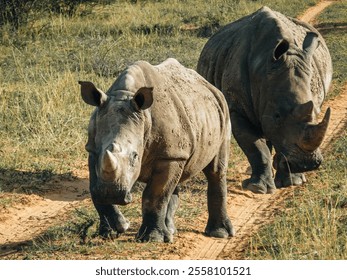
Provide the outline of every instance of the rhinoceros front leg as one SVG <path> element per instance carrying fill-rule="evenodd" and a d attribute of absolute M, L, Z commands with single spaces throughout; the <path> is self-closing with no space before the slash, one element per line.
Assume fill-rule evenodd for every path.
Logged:
<path fill-rule="evenodd" d="M 112 238 L 114 233 L 117 235 L 126 231 L 129 226 L 129 222 L 125 218 L 118 208 L 114 205 L 107 205 L 99 204 L 94 201 L 92 196 L 93 203 L 98 213 L 100 220 L 99 231 L 99 235 L 105 238 Z M 95 159 L 93 155 L 89 155 L 88 162 L 89 167 L 90 183 L 90 190 L 97 184 L 97 176 L 95 170 Z"/>
<path fill-rule="evenodd" d="M 262 138 L 260 131 L 255 127 L 244 117 L 236 112 L 231 112 L 232 131 L 235 138 L 241 148 L 247 157 L 252 169 L 252 174 L 250 178 L 243 181 L 243 187 L 250 190 L 255 193 L 259 193 L 263 194 L 272 193 L 276 190 L 271 165 L 272 159 L 270 151 L 268 146 L 266 140 Z"/>
<path fill-rule="evenodd" d="M 222 154 L 216 157 L 203 171 L 208 181 L 208 189 L 207 193 L 209 218 L 205 230 L 205 234 L 208 236 L 220 238 L 225 238 L 230 236 L 234 236 L 235 232 L 227 213 L 226 207 L 227 203 L 227 193 L 226 176 L 226 172 L 228 161 L 228 153 L 222 152 Z M 225 151 L 229 151 L 227 147 L 225 147 Z M 229 142 L 225 144 L 228 146 Z"/>
<path fill-rule="evenodd" d="M 174 196 L 174 200 L 172 200 L 172 195 L 175 188 L 179 181 L 182 174 L 184 163 L 179 161 L 162 160 L 157 163 L 150 182 L 148 182 L 142 197 L 142 224 L 137 234 L 136 239 L 143 242 L 151 241 L 158 242 L 171 242 L 173 238 L 173 234 L 172 231 L 175 231 L 173 220 L 173 215 L 177 207 L 178 202 L 175 198 L 175 193 Z"/>
<path fill-rule="evenodd" d="M 128 228 L 130 224 L 125 218 L 118 208 L 114 205 L 104 205 L 93 203 L 99 215 L 100 220 L 99 231 L 99 235 L 104 238 L 110 238 L 117 237 L 120 233 L 124 233 Z"/>
<path fill-rule="evenodd" d="M 295 173 L 291 172 L 290 164 L 289 163 L 285 155 L 283 154 L 278 154 L 276 153 L 274 157 L 273 165 L 276 170 L 275 181 L 275 183 L 276 187 L 281 188 L 296 185 L 296 186 L 301 185 L 306 182 L 305 174 L 301 173 Z"/>
<path fill-rule="evenodd" d="M 282 188 L 295 185 L 296 186 L 302 185 L 302 184 L 306 182 L 306 179 L 304 174 L 302 173 L 291 173 L 280 170 L 278 172 L 277 170 L 275 177 L 275 181 L 276 187 L 281 188 Z"/>

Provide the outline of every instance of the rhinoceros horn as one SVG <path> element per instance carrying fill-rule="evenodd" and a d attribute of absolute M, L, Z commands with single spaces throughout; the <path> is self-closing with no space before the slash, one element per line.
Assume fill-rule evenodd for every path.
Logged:
<path fill-rule="evenodd" d="M 101 176 L 104 181 L 114 181 L 115 179 L 115 171 L 117 168 L 117 158 L 108 150 L 106 150 L 106 152 L 103 157 L 101 163 Z"/>
<path fill-rule="evenodd" d="M 303 135 L 299 144 L 299 146 L 305 150 L 309 151 L 313 151 L 317 149 L 321 144 L 323 140 L 326 133 L 330 118 L 330 108 L 328 108 L 322 121 L 318 124 L 311 124 L 307 126 L 306 127 L 303 133 Z"/>

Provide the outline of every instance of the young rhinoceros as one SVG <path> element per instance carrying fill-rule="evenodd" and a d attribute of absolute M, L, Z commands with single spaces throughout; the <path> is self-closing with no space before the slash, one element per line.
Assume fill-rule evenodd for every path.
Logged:
<path fill-rule="evenodd" d="M 303 172 L 317 169 L 323 160 L 319 147 L 327 129 L 331 110 L 328 109 L 322 122 L 317 123 L 317 117 L 324 99 L 328 91 L 332 76 L 332 63 L 328 48 L 318 31 L 306 23 L 285 16 L 266 7 L 263 8 L 253 13 L 227 25 L 212 36 L 206 44 L 201 53 L 197 69 L 200 74 L 224 93 L 229 106 L 233 135 L 247 157 L 252 169 L 251 178 L 245 180 L 243 186 L 256 193 L 272 193 L 278 187 L 285 187 L 291 185 L 300 185 L 306 181 Z M 272 164 L 277 171 L 274 179 L 271 165 L 272 161 L 271 146 L 275 148 L 276 153 Z"/>
<path fill-rule="evenodd" d="M 88 132 L 88 141 L 86 148 L 89 154 L 90 189 L 93 202 L 100 217 L 99 234 L 106 236 L 113 230 L 119 233 L 124 232 L 129 224 L 114 204 L 123 205 L 130 203 L 132 186 L 137 180 L 146 183 L 142 198 L 142 223 L 136 238 L 141 241 L 149 241 L 170 242 L 176 230 L 173 219 L 174 214 L 178 206 L 178 195 L 177 184 L 189 178 L 202 170 L 208 181 L 208 207 L 209 217 L 205 232 L 209 236 L 225 238 L 234 234 L 233 228 L 226 211 L 226 173 L 228 165 L 229 142 L 231 133 L 228 108 L 222 93 L 194 71 L 186 68 L 173 59 L 169 59 L 159 65 L 153 66 L 146 62 L 140 61 L 128 67 L 118 78 L 105 94 L 90 82 L 80 82 L 82 98 L 86 103 L 97 107 L 91 117 Z"/>

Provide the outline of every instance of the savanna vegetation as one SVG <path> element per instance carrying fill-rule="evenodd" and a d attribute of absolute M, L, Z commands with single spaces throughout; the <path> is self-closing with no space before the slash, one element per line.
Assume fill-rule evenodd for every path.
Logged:
<path fill-rule="evenodd" d="M 16 200 L 16 193 L 41 193 L 45 191 L 41 186 L 54 177 L 77 179 L 75 171 L 86 167 L 86 154 L 84 147 L 86 140 L 86 128 L 92 109 L 80 100 L 78 80 L 91 80 L 100 88 L 106 90 L 125 67 L 137 60 L 146 60 L 155 65 L 170 57 L 174 57 L 187 67 L 195 69 L 200 52 L 208 37 L 220 27 L 265 5 L 295 18 L 320 0 L 246 0 L 242 1 L 218 0 L 202 1 L 192 0 L 82 1 L 75 1 L 56 1 L 58 6 L 36 6 L 24 7 L 28 13 L 21 18 L 15 13 L 3 12 L 0 22 L 0 205 L 10 207 Z M 346 133 L 330 148 L 323 168 L 310 176 L 310 183 L 304 190 L 300 188 L 288 203 L 288 210 L 279 215 L 275 222 L 261 231 L 251 241 L 246 258 L 263 259 L 313 259 L 346 258 L 346 239 L 347 222 L 346 203 L 347 198 Z M 139 244 L 132 240 L 140 223 L 140 186 L 134 195 L 134 204 L 123 209 L 125 215 L 132 220 L 132 230 L 121 241 L 105 242 L 96 238 L 97 219 L 93 207 L 87 203 L 69 216 L 68 223 L 52 228 L 23 249 L 17 258 L 35 259 L 54 258 L 131 258 L 132 252 L 143 252 L 142 258 L 160 258 L 162 250 L 173 250 L 175 243 L 165 248 L 151 244 Z M 334 62 L 334 80 L 331 96 L 338 94 L 347 79 L 345 68 L 347 57 L 345 28 L 333 28 L 347 22 L 346 13 L 347 3 L 343 1 L 335 4 L 320 16 L 317 23 L 327 41 Z M 183 231 L 206 207 L 204 180 L 197 178 L 183 186 L 182 201 L 177 217 L 187 222 L 180 227 Z M 231 177 L 235 166 L 244 158 L 236 144 L 232 142 L 233 156 L 230 163 Z"/>

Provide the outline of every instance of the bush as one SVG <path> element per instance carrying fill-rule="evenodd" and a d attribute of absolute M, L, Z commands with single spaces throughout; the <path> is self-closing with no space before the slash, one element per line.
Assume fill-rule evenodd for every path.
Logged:
<path fill-rule="evenodd" d="M 31 6 L 33 5 L 35 1 L 34 0 L 28 1 L 14 0 L 4 0 L 0 2 L 0 26 L 5 25 L 3 24 L 9 23 L 13 28 L 18 29 L 21 23 L 26 22 L 28 19 L 30 9 L 31 11 Z"/>
<path fill-rule="evenodd" d="M 5 24 L 9 24 L 12 28 L 17 30 L 19 27 L 38 17 L 43 13 L 56 13 L 71 17 L 76 13 L 78 6 L 82 3 L 93 2 L 97 2 L 99 1 L 85 0 L 44 0 L 40 1 L 36 0 L 29 0 L 25 1 L 19 0 L 2 0 L 0 3 L 0 27 Z"/>

